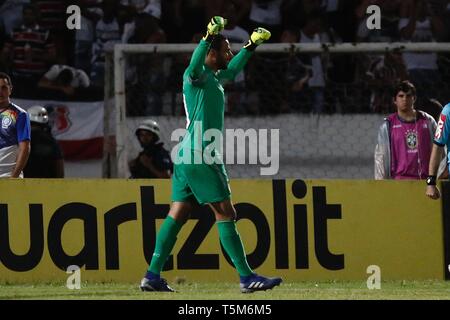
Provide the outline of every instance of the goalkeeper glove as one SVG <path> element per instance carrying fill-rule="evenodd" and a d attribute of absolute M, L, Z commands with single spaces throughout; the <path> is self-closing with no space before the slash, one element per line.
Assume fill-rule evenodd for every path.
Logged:
<path fill-rule="evenodd" d="M 214 16 L 209 23 L 207 27 L 207 32 L 203 39 L 206 40 L 211 40 L 213 36 L 218 35 L 224 28 L 227 22 L 227 20 L 222 17 L 218 16 Z"/>
<path fill-rule="evenodd" d="M 271 32 L 264 28 L 260 27 L 258 27 L 252 33 L 248 42 L 244 47 L 248 49 L 253 50 L 259 45 L 263 43 L 265 41 L 271 38 Z"/>

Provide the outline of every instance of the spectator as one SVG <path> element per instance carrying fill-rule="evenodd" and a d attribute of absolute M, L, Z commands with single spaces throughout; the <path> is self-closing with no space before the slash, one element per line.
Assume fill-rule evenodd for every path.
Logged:
<path fill-rule="evenodd" d="M 137 138 L 143 150 L 139 153 L 138 157 L 131 161 L 129 164 L 131 174 L 131 178 L 144 178 L 148 179 L 153 178 L 170 178 L 173 171 L 173 165 L 168 151 L 163 146 L 163 142 L 158 142 L 160 139 L 160 129 L 157 122 L 149 119 L 142 122 L 135 131 Z"/>
<path fill-rule="evenodd" d="M 53 65 L 47 73 L 39 80 L 38 84 L 38 88 L 43 89 L 52 90 L 49 92 L 53 93 L 57 92 L 69 97 L 74 96 L 78 88 L 88 88 L 90 85 L 90 81 L 88 76 L 83 70 L 74 68 L 66 65 Z"/>
<path fill-rule="evenodd" d="M 356 15 L 361 20 L 357 31 L 357 41 L 362 42 L 392 42 L 397 41 L 401 38 L 398 29 L 398 25 L 400 18 L 400 12 L 402 8 L 402 4 L 400 0 L 365 0 L 356 8 Z M 381 17 L 381 29 L 369 29 L 367 26 L 367 20 L 369 17 L 366 12 L 367 8 L 371 5 L 377 5 L 380 7 Z"/>
<path fill-rule="evenodd" d="M 122 38 L 122 43 L 162 43 L 166 42 L 166 35 L 164 31 L 159 24 L 159 19 L 157 14 L 148 13 L 144 11 L 144 12 L 137 14 L 131 22 L 125 24 L 123 33 Z"/>
<path fill-rule="evenodd" d="M 24 178 L 64 178 L 64 163 L 61 149 L 52 134 L 50 126 L 48 125 L 49 119 L 47 111 L 44 107 L 38 106 L 33 106 L 28 109 L 31 125 L 31 134 L 32 138 L 31 143 L 31 150 L 29 158 L 24 170 Z"/>
<path fill-rule="evenodd" d="M 323 57 L 319 54 L 305 56 L 305 64 L 309 65 L 310 75 L 307 81 L 307 87 L 303 90 L 299 90 L 295 100 L 302 105 L 293 108 L 299 107 L 304 112 L 322 113 L 324 110 L 325 76 L 326 66 L 325 68 Z M 299 40 L 300 43 L 316 43 L 329 42 L 329 38 L 327 34 L 323 33 L 323 23 L 321 11 L 313 11 L 307 18 L 306 23 L 301 30 Z"/>
<path fill-rule="evenodd" d="M 84 70 L 87 74 L 91 74 L 91 64 L 93 43 L 95 39 L 95 28 L 96 24 L 100 19 L 102 15 L 102 11 L 99 6 L 101 0 L 78 0 L 75 2 L 81 9 L 80 29 L 75 30 L 74 57 L 74 66 L 75 68 Z"/>
<path fill-rule="evenodd" d="M 37 7 L 40 14 L 39 24 L 45 29 L 49 31 L 52 41 L 55 45 L 57 57 L 57 61 L 67 61 L 67 63 L 73 63 L 74 41 L 74 32 L 66 27 L 66 17 L 67 19 L 66 11 L 67 7 L 73 4 L 73 0 L 31 0 L 31 3 Z"/>
<path fill-rule="evenodd" d="M 325 20 L 330 27 L 334 30 L 344 42 L 355 42 L 355 31 L 356 31 L 358 22 L 354 13 L 354 9 L 355 5 L 354 1 L 336 0 L 327 0 L 325 1 L 321 1 L 324 9 L 326 13 L 326 18 Z"/>
<path fill-rule="evenodd" d="M 283 102 L 282 111 L 286 111 L 288 112 L 302 109 L 301 102 L 297 100 L 298 96 L 307 86 L 308 80 L 311 78 L 312 74 L 311 66 L 305 64 L 305 56 L 290 52 L 287 63 L 286 74 L 287 102 Z M 299 33 L 294 30 L 284 30 L 281 38 L 281 42 L 288 43 L 294 43 L 299 41 Z"/>
<path fill-rule="evenodd" d="M 162 18 L 162 24 L 163 28 L 168 34 L 170 42 L 181 43 L 188 43 L 196 33 L 203 33 L 204 25 L 211 17 L 206 17 L 206 9 L 205 2 L 210 0 L 166 0 L 162 2 L 162 9 L 163 13 Z"/>
<path fill-rule="evenodd" d="M 225 84 L 226 93 L 226 100 L 227 100 L 225 113 L 229 114 L 240 114 L 244 113 L 244 106 L 246 105 L 245 84 L 245 77 L 244 70 L 238 74 L 233 82 Z M 250 34 L 244 29 L 237 25 L 238 14 L 236 6 L 232 1 L 224 5 L 223 17 L 227 19 L 227 24 L 221 34 L 227 38 L 230 43 L 235 43 L 243 45 L 248 41 Z"/>
<path fill-rule="evenodd" d="M 305 25 L 307 17 L 313 12 L 320 10 L 321 6 L 321 0 L 304 0 L 300 1 L 296 0 L 284 0 L 281 6 L 282 17 L 283 27 L 285 31 L 287 29 L 291 30 L 295 30 L 299 29 Z"/>
<path fill-rule="evenodd" d="M 56 54 L 55 48 L 50 38 L 49 31 L 43 28 L 37 23 L 38 19 L 39 13 L 36 7 L 32 5 L 26 5 L 23 9 L 24 24 L 20 27 L 15 29 L 6 43 L 3 49 L 2 56 L 7 65 L 12 64 L 12 73 L 14 81 L 20 85 L 15 90 L 17 97 L 29 96 L 35 94 L 36 85 L 41 77 L 47 69 L 47 65 L 55 60 Z"/>
<path fill-rule="evenodd" d="M 380 127 L 378 134 L 378 142 L 375 149 L 375 179 L 424 179 L 427 177 L 433 137 L 436 129 L 436 122 L 433 117 L 426 113 L 415 109 L 416 93 L 414 85 L 408 81 L 403 81 L 395 87 L 393 101 L 398 111 L 388 116 Z"/>
<path fill-rule="evenodd" d="M 233 1 L 224 4 L 223 8 L 223 12 L 215 15 L 223 14 L 224 18 L 228 19 L 224 30 L 220 33 L 228 38 L 229 42 L 232 43 L 244 44 L 249 38 L 249 34 L 244 28 L 239 25 L 237 6 Z"/>
<path fill-rule="evenodd" d="M 400 40 L 400 35 L 398 30 L 398 26 L 400 19 L 400 12 L 403 7 L 400 0 L 394 0 L 390 1 L 384 0 L 364 0 L 356 9 L 357 14 L 356 14 L 360 21 L 357 32 L 356 38 L 358 42 L 394 42 Z M 369 29 L 367 23 L 369 16 L 365 13 L 369 5 L 379 5 L 381 14 L 380 29 Z M 370 54 L 365 58 L 368 58 L 368 65 L 365 66 L 367 71 L 370 66 L 384 58 L 383 54 Z"/>
<path fill-rule="evenodd" d="M 329 112 L 335 112 L 334 108 L 345 103 L 345 94 L 339 91 L 338 82 L 343 82 L 343 79 L 338 75 L 341 68 L 345 68 L 345 71 L 339 73 L 346 73 L 350 74 L 352 69 L 345 66 L 347 61 L 336 55 L 302 54 L 291 53 L 288 59 L 288 65 L 286 73 L 286 82 L 288 106 L 287 109 L 296 110 L 302 112 L 312 112 L 316 113 Z M 303 28 L 299 32 L 295 29 L 287 29 L 283 31 L 282 38 L 282 42 L 287 42 L 291 43 L 295 42 L 306 43 L 341 42 L 335 31 L 324 23 L 323 14 L 322 10 L 318 10 L 310 13 Z M 326 93 L 329 98 L 329 102 L 325 103 Z M 327 79 L 331 78 L 336 82 L 330 83 Z M 329 66 L 334 67 L 329 71 Z"/>
<path fill-rule="evenodd" d="M 149 2 L 145 7 L 143 10 L 143 12 L 148 14 L 158 19 L 158 22 L 160 22 L 162 13 L 161 4 L 161 0 L 149 0 Z"/>
<path fill-rule="evenodd" d="M 135 14 L 143 11 L 145 7 L 149 5 L 149 0 L 120 0 L 120 4 L 124 6 L 130 7 L 134 12 Z"/>
<path fill-rule="evenodd" d="M 151 54 L 136 54 L 127 58 L 127 70 L 126 74 L 127 88 L 130 92 L 127 96 L 127 114 L 132 116 L 158 115 L 162 114 L 163 104 L 163 97 L 166 86 L 166 77 L 164 73 L 164 55 L 155 53 Z M 133 29 L 133 33 L 129 36 L 128 43 L 164 43 L 166 40 L 164 31 L 159 27 L 157 18 L 145 13 L 139 13 L 135 19 L 135 26 Z"/>
<path fill-rule="evenodd" d="M 12 90 L 12 84 L 11 79 L 6 73 L 0 73 L 0 121 L 1 125 L 0 132 L 0 177 L 9 177 L 14 178 L 23 177 L 22 171 L 27 162 L 30 151 L 30 120 L 27 112 L 11 102 L 10 98 Z"/>
<path fill-rule="evenodd" d="M 382 113 L 386 114 L 391 112 L 392 98 L 392 88 L 398 83 L 404 80 L 407 80 L 407 74 L 406 67 L 403 61 L 401 53 L 396 51 L 397 52 L 389 52 L 384 55 L 384 57 L 374 61 L 366 73 L 367 78 L 366 80 L 371 90 L 370 105 L 370 110 L 373 112 Z"/>
<path fill-rule="evenodd" d="M 359 23 L 356 34 L 356 40 L 359 42 L 392 42 L 399 41 L 400 37 L 398 27 L 401 11 L 405 9 L 400 0 L 386 1 L 388 0 L 362 0 L 355 10 Z M 386 62 L 384 60 L 387 55 L 380 53 L 372 53 L 368 54 L 362 53 L 354 56 L 355 60 L 357 80 L 360 85 L 358 90 L 362 94 L 360 95 L 359 110 L 365 112 L 371 112 L 376 110 L 390 112 L 391 100 L 391 92 L 392 88 L 388 88 L 383 82 L 377 80 L 377 77 L 384 78 L 389 75 L 383 72 L 396 71 L 391 68 L 393 60 Z M 366 12 L 369 5 L 376 5 L 380 7 L 381 18 L 380 21 L 380 29 L 369 29 L 367 25 L 369 16 Z M 389 58 L 394 58 L 398 55 L 393 56 L 389 56 Z M 386 97 L 389 102 L 385 104 Z M 402 75 L 401 80 L 405 80 Z M 363 99 L 367 97 L 371 99 Z"/>
<path fill-rule="evenodd" d="M 118 0 L 104 0 L 102 4 L 103 16 L 97 23 L 95 29 L 95 41 L 93 45 L 93 51 L 91 75 L 90 74 L 93 85 L 102 87 L 104 82 L 105 52 L 113 49 L 114 44 L 121 42 L 122 29 L 117 16 L 119 7 Z"/>
<path fill-rule="evenodd" d="M 3 30 L 6 35 L 10 35 L 14 29 L 18 28 L 22 24 L 23 18 L 23 6 L 29 3 L 29 0 L 7 0 L 3 1 L 0 1 L 0 28 L 3 27 Z"/>
<path fill-rule="evenodd" d="M 420 42 L 432 42 L 441 40 L 445 38 L 445 26 L 440 15 L 437 8 L 430 5 L 430 3 L 423 0 L 417 0 L 412 7 L 410 16 L 402 18 L 399 23 L 399 29 L 403 41 Z M 439 99 L 445 98 L 439 89 L 439 85 L 442 81 L 438 68 L 438 57 L 436 53 L 413 53 L 407 52 L 402 54 L 409 73 L 409 78 L 416 86 L 418 91 L 418 95 L 426 99 L 427 98 L 435 97 Z M 405 6 L 408 2 L 408 1 L 405 2 Z"/>
<path fill-rule="evenodd" d="M 246 86 L 247 88 L 246 107 L 247 114 L 277 114 L 283 111 L 282 107 L 285 96 L 285 84 L 283 80 L 286 74 L 286 56 L 281 53 L 255 53 L 246 68 Z"/>
<path fill-rule="evenodd" d="M 66 25 L 66 18 L 65 20 L 66 12 L 66 8 L 73 2 L 68 0 L 31 0 L 30 2 L 37 7 L 40 13 L 40 25 L 51 32 L 58 31 L 67 30 Z"/>
<path fill-rule="evenodd" d="M 271 31 L 271 37 L 269 42 L 279 42 L 281 34 L 282 28 L 282 20 L 281 7 L 283 0 L 253 0 L 251 6 L 249 17 L 249 30 L 253 31 L 252 30 L 258 27 L 262 27 L 267 29 Z"/>
<path fill-rule="evenodd" d="M 183 37 L 182 33 L 183 27 L 183 19 L 181 10 L 182 0 L 166 0 L 161 3 L 161 25 L 166 33 L 168 42 L 171 43 L 181 43 Z"/>
<path fill-rule="evenodd" d="M 246 20 L 250 11 L 251 5 L 252 0 L 209 0 L 205 1 L 206 11 L 206 17 L 211 18 L 214 16 L 219 16 L 228 10 L 231 5 L 233 8 L 233 24 L 236 26 L 245 27 Z M 230 31 L 234 27 L 229 27 L 230 21 L 230 16 L 227 16 L 228 22 L 226 26 Z"/>
<path fill-rule="evenodd" d="M 248 88 L 251 92 L 247 98 L 248 102 L 247 112 L 251 114 L 276 114 L 283 111 L 285 98 L 285 85 L 284 81 L 277 81 L 284 78 L 286 73 L 286 55 L 277 53 L 260 53 L 253 56 L 246 68 Z M 280 42 L 281 36 L 282 22 L 281 7 L 283 0 L 253 0 L 251 6 L 249 17 L 249 26 L 247 30 L 253 30 L 257 27 L 267 28 L 271 32 L 271 36 L 268 42 Z M 267 75 L 262 78 L 261 74 Z"/>
<path fill-rule="evenodd" d="M 161 0 L 120 0 L 120 4 L 131 9 L 131 13 L 133 16 L 139 13 L 145 13 L 150 14 L 158 18 L 159 19 L 161 19 Z"/>

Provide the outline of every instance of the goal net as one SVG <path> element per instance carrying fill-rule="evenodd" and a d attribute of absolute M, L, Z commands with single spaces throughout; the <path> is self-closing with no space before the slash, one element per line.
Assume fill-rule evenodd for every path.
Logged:
<path fill-rule="evenodd" d="M 232 82 L 225 84 L 225 128 L 249 130 L 279 129 L 279 144 L 272 146 L 269 139 L 268 149 L 279 154 L 279 170 L 269 178 L 340 179 L 373 179 L 373 154 L 379 128 L 385 115 L 394 111 L 391 93 L 392 87 L 398 80 L 409 79 L 416 85 L 418 98 L 416 107 L 430 113 L 438 112 L 429 100 L 434 98 L 445 105 L 450 99 L 450 43 L 364 43 L 354 44 L 345 43 L 341 44 L 266 44 L 258 48 L 241 74 Z M 182 75 L 197 44 L 151 44 L 133 45 L 115 45 L 114 53 L 107 56 L 105 80 L 105 100 L 103 176 L 126 178 L 130 176 L 128 162 L 136 157 L 141 149 L 134 133 L 140 122 L 146 119 L 152 119 L 158 122 L 161 130 L 161 140 L 169 151 L 179 142 L 170 140 L 173 131 L 186 126 L 182 93 Z M 231 178 L 247 178 L 260 177 L 260 164 L 239 164 L 235 161 L 228 161 L 227 169 Z M 420 59 L 432 62 L 430 69 L 419 69 L 414 59 Z M 233 156 L 249 159 L 249 152 L 238 150 Z M 232 44 L 233 51 L 239 50 L 241 46 Z"/>

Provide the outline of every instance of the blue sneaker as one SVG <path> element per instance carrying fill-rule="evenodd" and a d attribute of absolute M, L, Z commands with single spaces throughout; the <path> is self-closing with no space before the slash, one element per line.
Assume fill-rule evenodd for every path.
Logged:
<path fill-rule="evenodd" d="M 274 278 L 269 278 L 255 274 L 245 277 L 241 277 L 240 289 L 242 293 L 250 293 L 256 291 L 264 291 L 272 288 L 279 285 L 282 281 L 282 279 L 278 277 Z"/>
<path fill-rule="evenodd" d="M 175 292 L 175 290 L 174 290 L 169 286 L 168 285 L 166 280 L 162 278 L 157 278 L 153 279 L 143 278 L 141 281 L 140 285 L 140 289 L 143 291 L 167 292 Z"/>

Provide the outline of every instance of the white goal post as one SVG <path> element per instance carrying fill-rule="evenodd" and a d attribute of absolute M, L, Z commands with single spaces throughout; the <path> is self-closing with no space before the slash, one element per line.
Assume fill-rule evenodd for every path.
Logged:
<path fill-rule="evenodd" d="M 114 52 L 106 55 L 105 78 L 105 103 L 104 134 L 103 177 L 108 178 L 127 178 L 129 143 L 124 139 L 127 135 L 126 118 L 126 108 L 125 59 L 127 54 L 148 53 L 192 53 L 198 44 L 119 44 L 114 46 Z M 286 53 L 290 52 L 311 53 L 384 53 L 392 51 L 429 53 L 434 52 L 450 52 L 450 43 L 398 43 L 323 43 L 311 44 L 287 43 L 265 44 L 257 48 L 258 53 Z M 243 45 L 233 44 L 232 51 L 238 51 Z"/>

